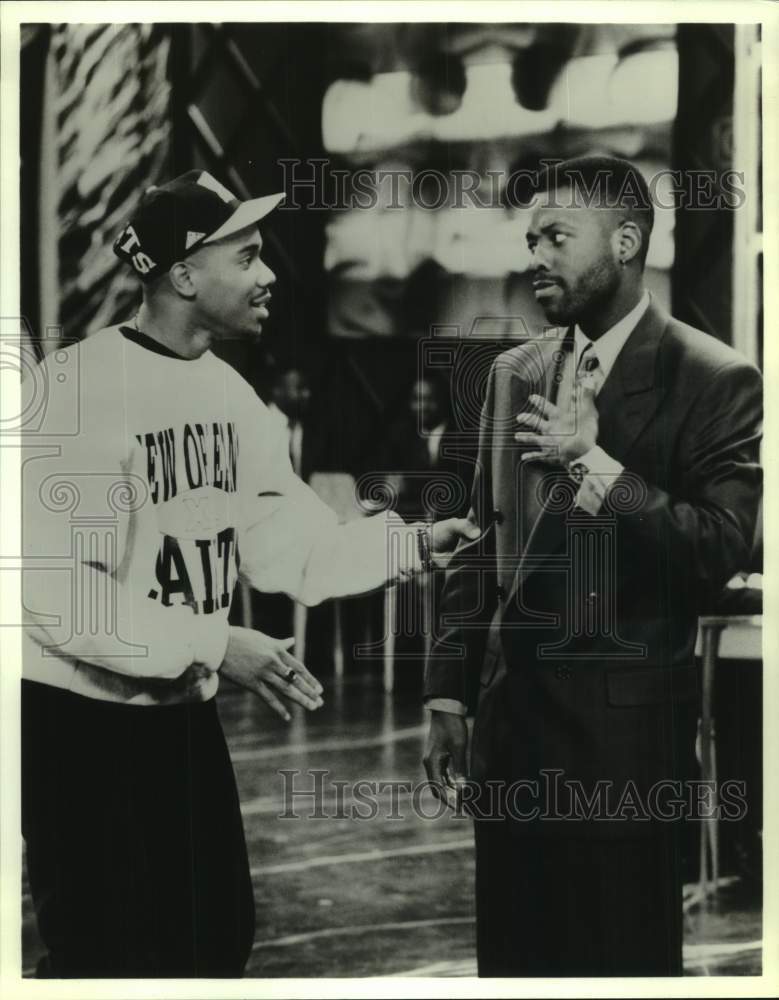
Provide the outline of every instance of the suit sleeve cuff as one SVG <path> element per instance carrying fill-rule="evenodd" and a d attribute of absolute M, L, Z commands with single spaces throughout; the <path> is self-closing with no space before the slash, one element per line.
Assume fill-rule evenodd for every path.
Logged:
<path fill-rule="evenodd" d="M 583 476 L 577 495 L 576 502 L 578 507 L 593 515 L 597 515 L 600 511 L 609 489 L 624 470 L 624 466 L 605 452 L 602 448 L 595 446 L 577 460 L 576 464 L 580 463 L 588 468 L 588 472 Z"/>
<path fill-rule="evenodd" d="M 440 711 L 463 716 L 467 715 L 467 710 L 466 705 L 456 699 L 442 698 L 434 698 L 426 699 L 425 708 L 431 711 Z"/>

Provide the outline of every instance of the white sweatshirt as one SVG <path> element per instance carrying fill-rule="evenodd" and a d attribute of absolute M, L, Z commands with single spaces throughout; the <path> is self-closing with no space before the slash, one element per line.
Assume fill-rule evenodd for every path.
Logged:
<path fill-rule="evenodd" d="M 22 477 L 25 632 L 23 676 L 93 698 L 145 705 L 205 700 L 214 696 L 227 643 L 229 605 L 238 573 L 259 591 L 283 592 L 309 606 L 328 598 L 362 593 L 420 570 L 415 529 L 390 512 L 344 525 L 292 471 L 286 441 L 247 381 L 209 351 L 193 361 L 178 358 L 127 328 L 116 325 L 48 358 L 22 386 L 28 422 L 41 428 L 27 435 Z"/>

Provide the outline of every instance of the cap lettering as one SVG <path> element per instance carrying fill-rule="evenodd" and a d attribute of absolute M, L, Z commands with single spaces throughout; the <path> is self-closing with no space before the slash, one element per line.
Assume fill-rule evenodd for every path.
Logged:
<path fill-rule="evenodd" d="M 138 273 L 145 274 L 156 266 L 156 262 L 151 259 L 146 253 L 140 252 L 131 257 L 133 265 Z"/>
<path fill-rule="evenodd" d="M 129 225 L 125 228 L 124 235 L 128 236 L 127 241 L 119 245 L 122 252 L 129 254 L 134 247 L 140 247 L 140 242 L 136 232 L 132 226 Z"/>

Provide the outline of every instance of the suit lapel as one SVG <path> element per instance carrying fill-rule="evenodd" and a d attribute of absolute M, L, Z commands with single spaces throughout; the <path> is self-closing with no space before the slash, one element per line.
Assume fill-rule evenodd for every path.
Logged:
<path fill-rule="evenodd" d="M 626 341 L 596 400 L 599 416 L 598 445 L 613 458 L 625 462 L 631 447 L 658 407 L 663 390 L 658 377 L 657 355 L 669 318 L 651 298 L 648 308 Z M 538 519 L 522 553 L 509 600 L 542 559 L 557 550 L 565 539 L 568 511 L 545 510 Z"/>
<path fill-rule="evenodd" d="M 658 407 L 664 388 L 660 379 L 657 355 L 669 318 L 652 299 L 646 311 L 621 350 L 596 400 L 599 417 L 599 446 L 608 454 L 619 461 L 625 462 L 633 444 Z"/>
<path fill-rule="evenodd" d="M 522 448 L 513 438 L 518 426 L 514 420 L 517 414 L 527 409 L 529 395 L 535 393 L 551 399 L 556 389 L 554 375 L 559 361 L 561 339 L 545 339 L 532 341 L 498 358 L 496 371 L 494 409 L 496 420 L 493 430 L 492 474 L 494 483 L 498 484 L 496 499 L 500 508 L 512 512 L 500 530 L 501 543 L 500 548 L 504 557 L 500 571 L 501 583 L 508 590 L 513 584 L 516 568 L 533 527 L 532 518 L 520 490 L 522 469 L 519 460 Z"/>
<path fill-rule="evenodd" d="M 524 543 L 519 554 L 519 564 L 512 581 L 512 592 L 526 573 L 533 557 L 549 551 L 548 540 L 558 532 L 557 523 L 560 516 L 542 508 L 534 519 L 527 508 L 533 509 L 527 495 L 529 490 L 535 490 L 541 477 L 554 475 L 553 468 L 542 464 L 537 471 L 531 467 L 526 475 L 524 489 L 518 489 L 517 501 L 522 508 L 518 526 Z M 543 382 L 533 390 L 552 402 L 556 404 L 560 382 L 556 377 L 561 371 L 567 349 L 572 350 L 574 331 L 572 326 L 566 332 L 564 341 L 558 340 L 544 342 L 541 348 L 543 363 Z M 522 482 L 521 471 L 515 465 L 514 482 L 517 488 Z M 515 462 L 519 462 L 520 449 L 517 449 Z"/>

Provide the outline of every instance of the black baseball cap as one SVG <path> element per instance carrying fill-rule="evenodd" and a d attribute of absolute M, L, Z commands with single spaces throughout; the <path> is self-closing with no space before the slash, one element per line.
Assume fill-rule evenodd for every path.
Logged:
<path fill-rule="evenodd" d="M 142 281 L 148 282 L 167 272 L 174 263 L 183 259 L 201 246 L 227 237 L 257 223 L 274 209 L 285 197 L 284 193 L 277 193 L 242 202 L 206 171 L 192 170 L 164 184 L 148 188 L 132 217 L 112 245 L 114 253 L 133 268 Z"/>

